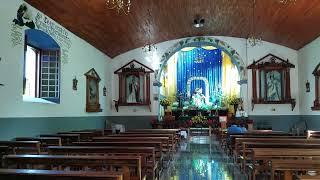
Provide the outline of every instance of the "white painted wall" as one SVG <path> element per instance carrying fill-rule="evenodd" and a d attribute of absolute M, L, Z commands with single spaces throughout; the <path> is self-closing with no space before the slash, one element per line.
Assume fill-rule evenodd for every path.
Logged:
<path fill-rule="evenodd" d="M 145 116 L 158 114 L 158 102 L 153 100 L 153 95 L 158 92 L 157 88 L 152 86 L 151 93 L 151 113 L 147 107 L 120 107 L 120 111 L 116 112 L 114 107 L 113 100 L 118 100 L 118 77 L 112 73 L 117 69 L 133 59 L 135 59 L 154 69 L 159 69 L 160 58 L 166 50 L 182 39 L 173 40 L 157 44 L 158 49 L 156 55 L 147 55 L 139 48 L 129 51 L 118 56 L 111 60 L 105 55 L 80 38 L 70 32 L 70 36 L 72 44 L 69 55 L 69 60 L 67 64 L 62 64 L 61 77 L 61 103 L 57 105 L 22 102 L 23 45 L 12 47 L 10 34 L 12 21 L 16 14 L 17 9 L 23 1 L 21 0 L 13 0 L 3 3 L 0 7 L 1 14 L 0 19 L 1 26 L 0 31 L 0 57 L 2 57 L 2 61 L 0 61 L 0 83 L 4 83 L 5 87 L 0 87 L 0 117 L 34 117 L 85 116 Z M 248 86 L 242 87 L 242 96 L 245 100 L 245 106 L 250 115 L 299 115 L 299 108 L 305 101 L 299 103 L 298 72 L 298 55 L 297 51 L 278 45 L 266 42 L 261 46 L 248 49 L 247 55 L 246 40 L 241 38 L 225 37 L 215 36 L 220 40 L 224 41 L 233 47 L 240 55 L 247 65 L 269 53 L 274 54 L 285 59 L 289 59 L 296 67 L 291 73 L 291 81 L 292 97 L 297 99 L 297 107 L 292 112 L 290 105 L 256 105 L 254 111 L 251 111 L 251 73 L 248 73 Z M 102 80 L 100 84 L 100 101 L 101 107 L 104 111 L 100 113 L 85 113 L 85 77 L 83 74 L 91 68 L 95 68 Z M 302 60 L 308 58 L 312 59 L 309 48 L 306 47 L 307 50 L 300 50 L 300 56 Z M 72 80 L 75 75 L 79 81 L 78 86 L 78 91 L 72 91 Z M 102 89 L 104 85 L 107 87 L 108 97 L 102 96 Z M 304 68 L 303 72 L 308 72 L 310 68 Z M 317 53 L 317 49 L 313 48 L 313 53 Z M 309 78 L 312 87 L 313 83 L 312 78 Z M 150 81 L 154 81 L 153 74 Z M 273 107 L 277 111 L 270 111 Z M 310 100 L 314 96 L 310 94 Z M 34 10 L 35 15 L 38 10 Z M 306 64 L 300 65 L 303 66 L 307 66 Z M 303 78 L 303 75 L 299 78 Z"/>
<path fill-rule="evenodd" d="M 1 26 L 0 31 L 0 57 L 3 59 L 0 62 L 0 82 L 6 85 L 0 88 L 0 117 L 66 117 L 89 116 L 104 116 L 108 115 L 110 108 L 110 89 L 111 85 L 110 80 L 110 58 L 108 57 L 86 42 L 70 32 L 70 37 L 72 44 L 69 53 L 69 58 L 68 63 L 61 65 L 61 100 L 60 104 L 47 104 L 24 102 L 22 101 L 23 73 L 23 45 L 12 46 L 10 33 L 11 31 L 12 20 L 16 17 L 17 10 L 23 1 L 21 0 L 11 0 L 1 4 L 0 9 L 0 22 Z M 86 89 L 86 79 L 84 74 L 92 68 L 95 68 L 101 79 L 99 90 L 100 92 L 100 102 L 103 112 L 97 113 L 85 113 Z M 72 80 L 75 76 L 78 80 L 78 91 L 72 91 Z M 102 96 L 102 89 L 104 85 L 108 88 L 108 96 L 106 97 Z M 33 14 L 36 14 L 38 10 L 32 9 Z"/>
<path fill-rule="evenodd" d="M 312 73 L 313 71 L 320 61 L 320 37 L 319 37 L 301 49 L 300 49 L 298 53 L 299 57 L 299 78 L 300 96 L 301 100 L 300 105 L 300 109 L 301 115 L 320 115 L 320 111 L 312 111 L 311 108 L 313 106 L 313 102 L 315 99 L 315 79 Z M 308 94 L 306 91 L 306 85 L 307 79 L 310 83 L 310 91 Z"/>
<path fill-rule="evenodd" d="M 299 100 L 298 77 L 298 56 L 297 51 L 291 49 L 280 45 L 264 42 L 262 46 L 251 48 L 249 46 L 247 54 L 246 39 L 241 38 L 214 36 L 216 38 L 226 42 L 238 52 L 246 65 L 251 64 L 254 58 L 256 60 L 270 53 L 271 53 L 284 59 L 289 59 L 291 63 L 297 67 L 291 71 L 291 84 L 292 98 L 296 98 L 297 104 L 293 112 L 291 109 L 291 105 L 256 105 L 253 111 L 251 111 L 251 99 L 252 95 L 251 88 L 251 70 L 248 74 L 248 86 L 246 85 L 242 87 L 242 96 L 245 100 L 244 105 L 249 115 L 299 115 Z M 157 51 L 156 55 L 148 55 L 139 48 L 124 53 L 112 59 L 112 66 L 111 71 L 113 72 L 133 59 L 134 59 L 154 69 L 159 69 L 160 57 L 171 47 L 182 39 L 178 39 L 157 44 Z M 158 115 L 158 101 L 153 101 L 153 94 L 158 93 L 157 87 L 152 87 L 151 91 L 152 113 L 146 107 L 120 107 L 119 112 L 116 112 L 114 107 L 112 106 L 111 116 L 131 116 Z M 112 81 L 114 85 L 112 89 L 112 99 L 117 100 L 118 98 L 118 76 L 113 74 L 112 77 Z M 154 76 L 152 76 L 151 81 L 154 81 Z M 274 107 L 276 111 L 271 111 Z"/>

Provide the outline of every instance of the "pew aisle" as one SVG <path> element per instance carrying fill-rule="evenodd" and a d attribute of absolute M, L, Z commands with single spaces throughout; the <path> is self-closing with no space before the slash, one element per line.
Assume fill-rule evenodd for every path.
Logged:
<path fill-rule="evenodd" d="M 203 136 L 194 136 L 181 143 L 179 149 L 176 154 L 175 152 L 174 159 L 166 172 L 164 172 L 161 179 L 166 180 L 244 180 L 248 179 L 246 175 L 242 174 L 238 166 L 234 164 L 232 159 L 223 151 L 219 143 L 215 137 Z"/>

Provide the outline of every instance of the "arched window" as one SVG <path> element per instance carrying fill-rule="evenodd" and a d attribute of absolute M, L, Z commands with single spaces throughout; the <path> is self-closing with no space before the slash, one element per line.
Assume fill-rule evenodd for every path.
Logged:
<path fill-rule="evenodd" d="M 25 53 L 24 70 L 23 93 L 23 97 L 24 101 L 56 103 L 60 103 L 60 46 L 56 43 L 54 39 L 44 32 L 37 30 L 33 29 L 29 29 L 25 31 L 26 38 L 25 39 Z"/>
<path fill-rule="evenodd" d="M 319 63 L 313 72 L 313 74 L 315 77 L 315 94 L 314 107 L 313 105 L 312 110 L 320 110 L 320 81 L 319 83 L 320 79 L 320 63 Z"/>

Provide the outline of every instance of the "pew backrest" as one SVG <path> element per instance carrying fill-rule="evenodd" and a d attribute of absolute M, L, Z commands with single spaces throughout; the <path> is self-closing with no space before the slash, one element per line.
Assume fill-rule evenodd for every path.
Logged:
<path fill-rule="evenodd" d="M 72 171 L 68 171 L 46 170 L 34 170 L 30 171 L 30 169 L 0 169 L 0 179 L 11 180 L 23 180 L 27 179 L 48 180 L 64 180 L 67 178 L 71 179 L 84 180 L 122 180 L 123 176 L 121 172 L 90 172 Z"/>

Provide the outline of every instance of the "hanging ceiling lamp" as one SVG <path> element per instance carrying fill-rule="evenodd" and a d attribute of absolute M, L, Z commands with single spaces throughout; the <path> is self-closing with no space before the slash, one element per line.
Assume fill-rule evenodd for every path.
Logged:
<path fill-rule="evenodd" d="M 298 0 L 279 0 L 280 3 L 285 4 L 290 3 L 294 3 Z"/>
<path fill-rule="evenodd" d="M 252 9 L 252 32 L 253 32 L 252 36 L 247 39 L 247 40 L 249 44 L 249 45 L 253 47 L 259 45 L 257 46 L 262 45 L 263 42 L 261 37 L 259 38 L 255 36 L 256 32 L 255 15 L 255 10 L 256 0 L 253 0 Z"/>
<path fill-rule="evenodd" d="M 143 52 L 147 53 L 148 54 L 157 50 L 157 48 L 155 44 L 151 43 L 151 17 L 152 19 L 151 13 L 149 8 L 148 11 L 146 21 L 147 33 L 148 39 L 148 43 L 143 46 L 142 48 Z"/>
<path fill-rule="evenodd" d="M 130 11 L 131 1 L 129 0 L 106 0 L 106 4 L 109 10 L 110 9 L 116 9 L 118 13 L 119 15 L 121 11 L 122 12 L 127 15 L 131 12 Z"/>

